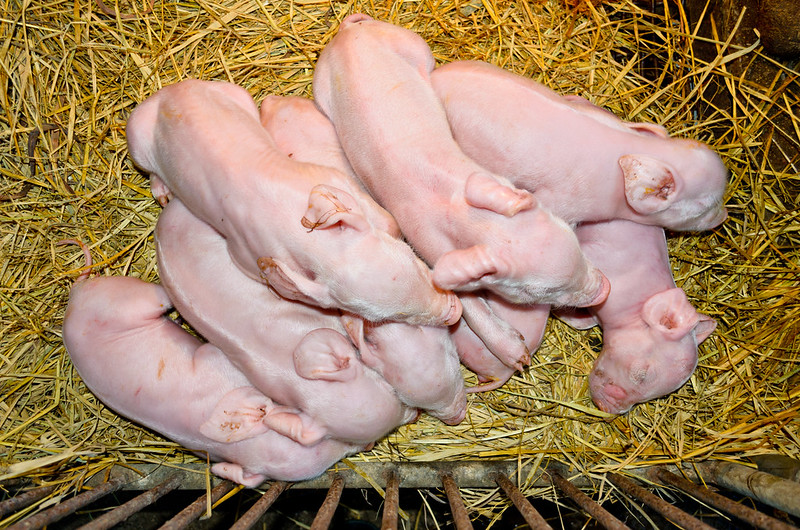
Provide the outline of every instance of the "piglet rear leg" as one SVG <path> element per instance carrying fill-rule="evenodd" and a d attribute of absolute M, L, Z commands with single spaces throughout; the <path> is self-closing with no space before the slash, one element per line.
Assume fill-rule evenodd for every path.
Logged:
<path fill-rule="evenodd" d="M 471 330 L 482 340 L 492 354 L 508 367 L 514 370 L 521 370 L 530 363 L 530 353 L 524 342 L 524 338 L 519 331 L 496 315 L 488 303 L 482 296 L 470 294 L 460 296 L 463 308 L 462 317 Z"/>

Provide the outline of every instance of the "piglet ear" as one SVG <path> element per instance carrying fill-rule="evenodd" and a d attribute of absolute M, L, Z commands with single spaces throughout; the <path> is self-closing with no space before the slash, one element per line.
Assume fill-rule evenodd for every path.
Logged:
<path fill-rule="evenodd" d="M 329 229 L 334 227 L 354 229 L 360 231 L 369 231 L 369 225 L 359 209 L 355 200 L 348 192 L 329 185 L 319 184 L 310 191 L 308 208 L 304 216 L 301 220 L 301 224 L 310 231 L 317 229 Z"/>
<path fill-rule="evenodd" d="M 660 212 L 669 207 L 676 199 L 680 191 L 680 181 L 674 170 L 667 164 L 649 155 L 623 155 L 618 161 L 624 176 L 625 193 L 628 204 L 639 214 L 648 215 Z"/>
<path fill-rule="evenodd" d="M 535 200 L 530 192 L 515 187 L 509 182 L 503 182 L 498 177 L 485 173 L 478 172 L 470 175 L 467 180 L 465 187 L 465 200 L 471 206 L 492 211 L 511 218 L 520 211 L 532 208 L 535 204 Z"/>
<path fill-rule="evenodd" d="M 199 426 L 199 433 L 216 442 L 229 443 L 245 440 L 265 433 L 269 429 L 264 425 L 263 420 L 269 409 L 273 408 L 273 402 L 262 393 L 251 386 L 247 386 L 234 389 L 223 396 L 217 404 L 206 422 Z"/>
<path fill-rule="evenodd" d="M 350 339 L 357 349 L 361 351 L 364 349 L 365 339 L 365 323 L 363 319 L 350 313 L 344 313 L 339 317 Z M 362 351 L 362 359 L 364 354 Z"/>
<path fill-rule="evenodd" d="M 359 354 L 359 362 L 369 368 L 375 369 L 382 374 L 380 355 L 378 348 L 371 334 L 372 329 L 381 325 L 366 321 L 362 318 L 356 315 L 349 313 L 343 313 L 340 318 L 350 339 L 357 349 Z"/>
<path fill-rule="evenodd" d="M 679 288 L 674 288 L 656 294 L 649 298 L 642 307 L 642 318 L 652 328 L 658 330 L 666 337 L 672 340 L 680 340 L 691 332 L 699 324 L 700 316 L 688 300 L 683 290 Z"/>
<path fill-rule="evenodd" d="M 327 285 L 313 281 L 303 274 L 297 272 L 281 261 L 268 257 L 260 257 L 257 262 L 262 280 L 279 295 L 285 298 L 302 302 L 320 307 L 332 307 L 335 303 Z"/>
<path fill-rule="evenodd" d="M 628 128 L 637 132 L 647 134 L 665 139 L 669 138 L 668 131 L 663 126 L 652 123 L 646 123 L 624 122 Z"/>
<path fill-rule="evenodd" d="M 253 473 L 245 471 L 243 467 L 238 464 L 227 462 L 222 462 L 212 465 L 211 472 L 220 477 L 242 485 L 249 488 L 254 488 L 262 484 L 267 479 L 266 475 Z"/>
<path fill-rule="evenodd" d="M 264 419 L 264 424 L 276 432 L 285 436 L 304 446 L 309 446 L 314 445 L 323 439 L 327 434 L 325 428 L 305 414 L 293 408 L 281 406 L 275 406 Z"/>
<path fill-rule="evenodd" d="M 448 252 L 439 258 L 434 267 L 432 276 L 434 284 L 443 290 L 473 290 L 479 288 L 479 284 L 470 286 L 485 276 L 502 273 L 507 269 L 507 265 L 490 251 L 485 245 L 477 245 L 464 249 L 459 249 Z"/>
<path fill-rule="evenodd" d="M 308 333 L 300 342 L 294 352 L 294 363 L 297 374 L 306 379 L 345 382 L 352 380 L 356 375 L 358 359 L 356 350 L 350 341 L 338 331 L 327 328 L 319 328 Z"/>
<path fill-rule="evenodd" d="M 703 314 L 699 314 L 699 321 L 695 329 L 696 339 L 698 345 L 710 336 L 717 327 L 717 323 L 715 319 Z"/>

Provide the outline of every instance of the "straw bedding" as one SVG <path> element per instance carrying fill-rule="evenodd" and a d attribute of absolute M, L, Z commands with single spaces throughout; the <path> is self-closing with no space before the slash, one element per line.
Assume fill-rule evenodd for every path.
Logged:
<path fill-rule="evenodd" d="M 0 18 L 0 155 L 0 425 L 0 480 L 20 476 L 60 482 L 64 492 L 87 474 L 116 462 L 179 462 L 196 460 L 176 445 L 130 423 L 104 408 L 80 382 L 61 343 L 60 329 L 70 286 L 85 265 L 78 247 L 54 244 L 64 238 L 80 239 L 90 246 L 99 275 L 131 275 L 157 282 L 152 232 L 160 209 L 151 196 L 147 177 L 136 171 L 127 155 L 124 130 L 127 117 L 136 104 L 162 86 L 190 77 L 228 80 L 246 87 L 257 101 L 268 94 L 309 96 L 315 59 L 344 16 L 359 11 L 414 30 L 427 39 L 440 63 L 458 59 L 482 59 L 541 81 L 560 92 L 579 94 L 629 120 L 660 122 L 674 135 L 694 137 L 715 147 L 732 172 L 726 202 L 731 216 L 722 227 L 707 233 L 669 235 L 674 276 L 698 310 L 718 319 L 719 329 L 700 348 L 700 365 L 688 384 L 672 395 L 634 408 L 627 416 L 613 418 L 594 408 L 585 379 L 602 342 L 599 330 L 577 332 L 552 318 L 533 365 L 498 391 L 471 395 L 468 417 L 460 426 L 448 427 L 426 416 L 383 439 L 374 450 L 350 460 L 517 459 L 522 465 L 553 457 L 588 475 L 633 466 L 711 458 L 738 459 L 770 451 L 799 456 L 800 377 L 800 220 L 798 212 L 800 129 L 800 84 L 796 67 L 762 58 L 758 44 L 745 48 L 729 44 L 724 36 L 697 37 L 681 8 L 667 3 L 665 15 L 654 15 L 632 3 L 465 1 L 350 2 L 233 0 L 185 2 L 158 1 L 151 7 L 143 1 L 108 2 L 107 13 L 95 2 L 26 2 L 7 0 Z M 476 490 L 465 495 L 470 507 L 489 516 L 503 509 L 493 494 Z M 760 84 L 748 80 L 746 71 L 760 60 L 773 74 Z M 710 60 L 695 56 L 690 45 L 697 39 L 714 51 Z"/>

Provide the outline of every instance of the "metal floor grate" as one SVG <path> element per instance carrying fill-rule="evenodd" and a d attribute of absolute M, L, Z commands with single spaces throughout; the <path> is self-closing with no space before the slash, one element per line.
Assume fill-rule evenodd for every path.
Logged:
<path fill-rule="evenodd" d="M 330 528 L 345 489 L 381 489 L 385 491 L 379 522 L 381 529 L 401 528 L 400 490 L 413 489 L 443 489 L 448 505 L 449 525 L 460 530 L 474 527 L 461 496 L 461 489 L 499 487 L 516 509 L 520 518 L 532 529 L 550 529 L 552 525 L 518 489 L 514 479 L 520 470 L 514 462 L 489 462 L 473 461 L 460 463 L 359 463 L 350 468 L 341 464 L 315 480 L 290 484 L 279 482 L 264 484 L 266 491 L 229 527 L 238 530 L 267 527 L 263 521 L 271 506 L 289 490 L 328 490 L 310 525 L 311 530 Z M 685 529 L 709 529 L 713 527 L 652 493 L 653 487 L 663 487 L 682 492 L 706 506 L 731 516 L 729 528 L 791 529 L 800 517 L 800 484 L 736 464 L 709 462 L 695 465 L 691 469 L 661 466 L 637 470 L 630 477 L 610 472 L 604 477 L 629 501 L 647 507 L 664 520 Z M 176 490 L 195 491 L 197 498 L 186 506 L 177 508 L 174 515 L 159 527 L 171 530 L 193 527 L 210 506 L 235 489 L 236 484 L 212 478 L 209 500 L 206 489 L 207 476 L 202 466 L 171 467 L 140 464 L 134 468 L 116 466 L 91 478 L 84 486 L 86 490 L 47 508 L 37 508 L 36 504 L 52 493 L 53 487 L 33 488 L 0 502 L 0 521 L 17 519 L 7 528 L 17 530 L 22 529 L 57 528 L 59 521 L 89 509 L 101 499 L 115 492 L 142 492 L 122 504 L 92 515 L 88 523 L 70 527 L 94 530 L 112 528 L 138 513 L 146 510 L 164 496 Z M 554 487 L 559 497 L 582 514 L 584 527 L 618 529 L 630 527 L 581 490 L 593 490 L 592 481 L 582 476 L 571 477 L 564 467 L 554 464 L 541 471 L 532 486 Z M 727 490 L 753 498 L 785 517 L 780 519 L 755 510 L 707 488 L 702 483 L 712 483 Z"/>

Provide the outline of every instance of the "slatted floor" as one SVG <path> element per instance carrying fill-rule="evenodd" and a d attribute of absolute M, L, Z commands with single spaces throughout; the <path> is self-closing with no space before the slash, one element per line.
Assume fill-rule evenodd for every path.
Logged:
<path fill-rule="evenodd" d="M 196 528 L 270 528 L 271 507 L 283 501 L 284 527 L 306 527 L 304 522 L 285 513 L 292 498 L 302 494 L 299 506 L 313 518 L 307 523 L 312 530 L 331 528 L 434 528 L 432 521 L 420 520 L 420 510 L 415 505 L 416 521 L 409 516 L 409 490 L 426 491 L 433 504 L 439 499 L 437 523 L 448 528 L 467 529 L 484 527 L 489 521 L 470 517 L 462 498 L 462 489 L 499 487 L 513 505 L 496 528 L 517 527 L 540 529 L 571 527 L 618 529 L 676 527 L 689 529 L 736 528 L 795 529 L 800 517 L 800 484 L 736 464 L 706 463 L 686 468 L 651 467 L 626 476 L 612 472 L 604 477 L 605 487 L 614 487 L 621 502 L 613 503 L 617 509 L 608 511 L 583 491 L 597 491 L 597 483 L 580 476 L 572 477 L 564 467 L 555 464 L 540 472 L 534 485 L 553 488 L 561 507 L 551 514 L 541 511 L 542 500 L 524 497 L 516 485 L 517 465 L 513 462 L 465 462 L 459 463 L 405 464 L 359 463 L 352 468 L 340 465 L 315 480 L 292 484 L 276 482 L 263 485 L 264 493 L 248 490 L 234 492 L 237 486 L 227 481 L 212 480 L 209 500 L 205 486 L 207 477 L 197 465 L 181 469 L 144 465 L 136 469 L 117 467 L 93 477 L 86 484 L 85 491 L 65 496 L 57 505 L 42 507 L 36 504 L 50 496 L 52 487 L 26 489 L 0 503 L 0 525 L 13 529 L 64 528 L 100 529 L 138 527 L 124 521 L 135 518 L 143 528 L 141 516 L 159 504 L 159 500 L 180 491 L 183 504 L 172 502 L 169 518 L 150 527 L 167 529 Z M 347 524 L 341 516 L 354 503 L 341 500 L 358 489 L 376 496 L 373 519 L 353 519 Z M 201 521 L 208 508 L 231 492 L 251 500 L 238 503 L 234 521 Z M 691 498 L 694 506 L 710 517 L 697 517 L 663 499 Z M 658 495 L 660 489 L 669 490 L 670 495 Z M 378 488 L 386 492 L 383 498 L 377 493 Z M 116 505 L 114 499 L 129 499 Z M 630 516 L 638 510 L 643 517 Z M 235 503 L 229 499 L 221 507 Z M 619 507 L 627 502 L 627 512 Z"/>

